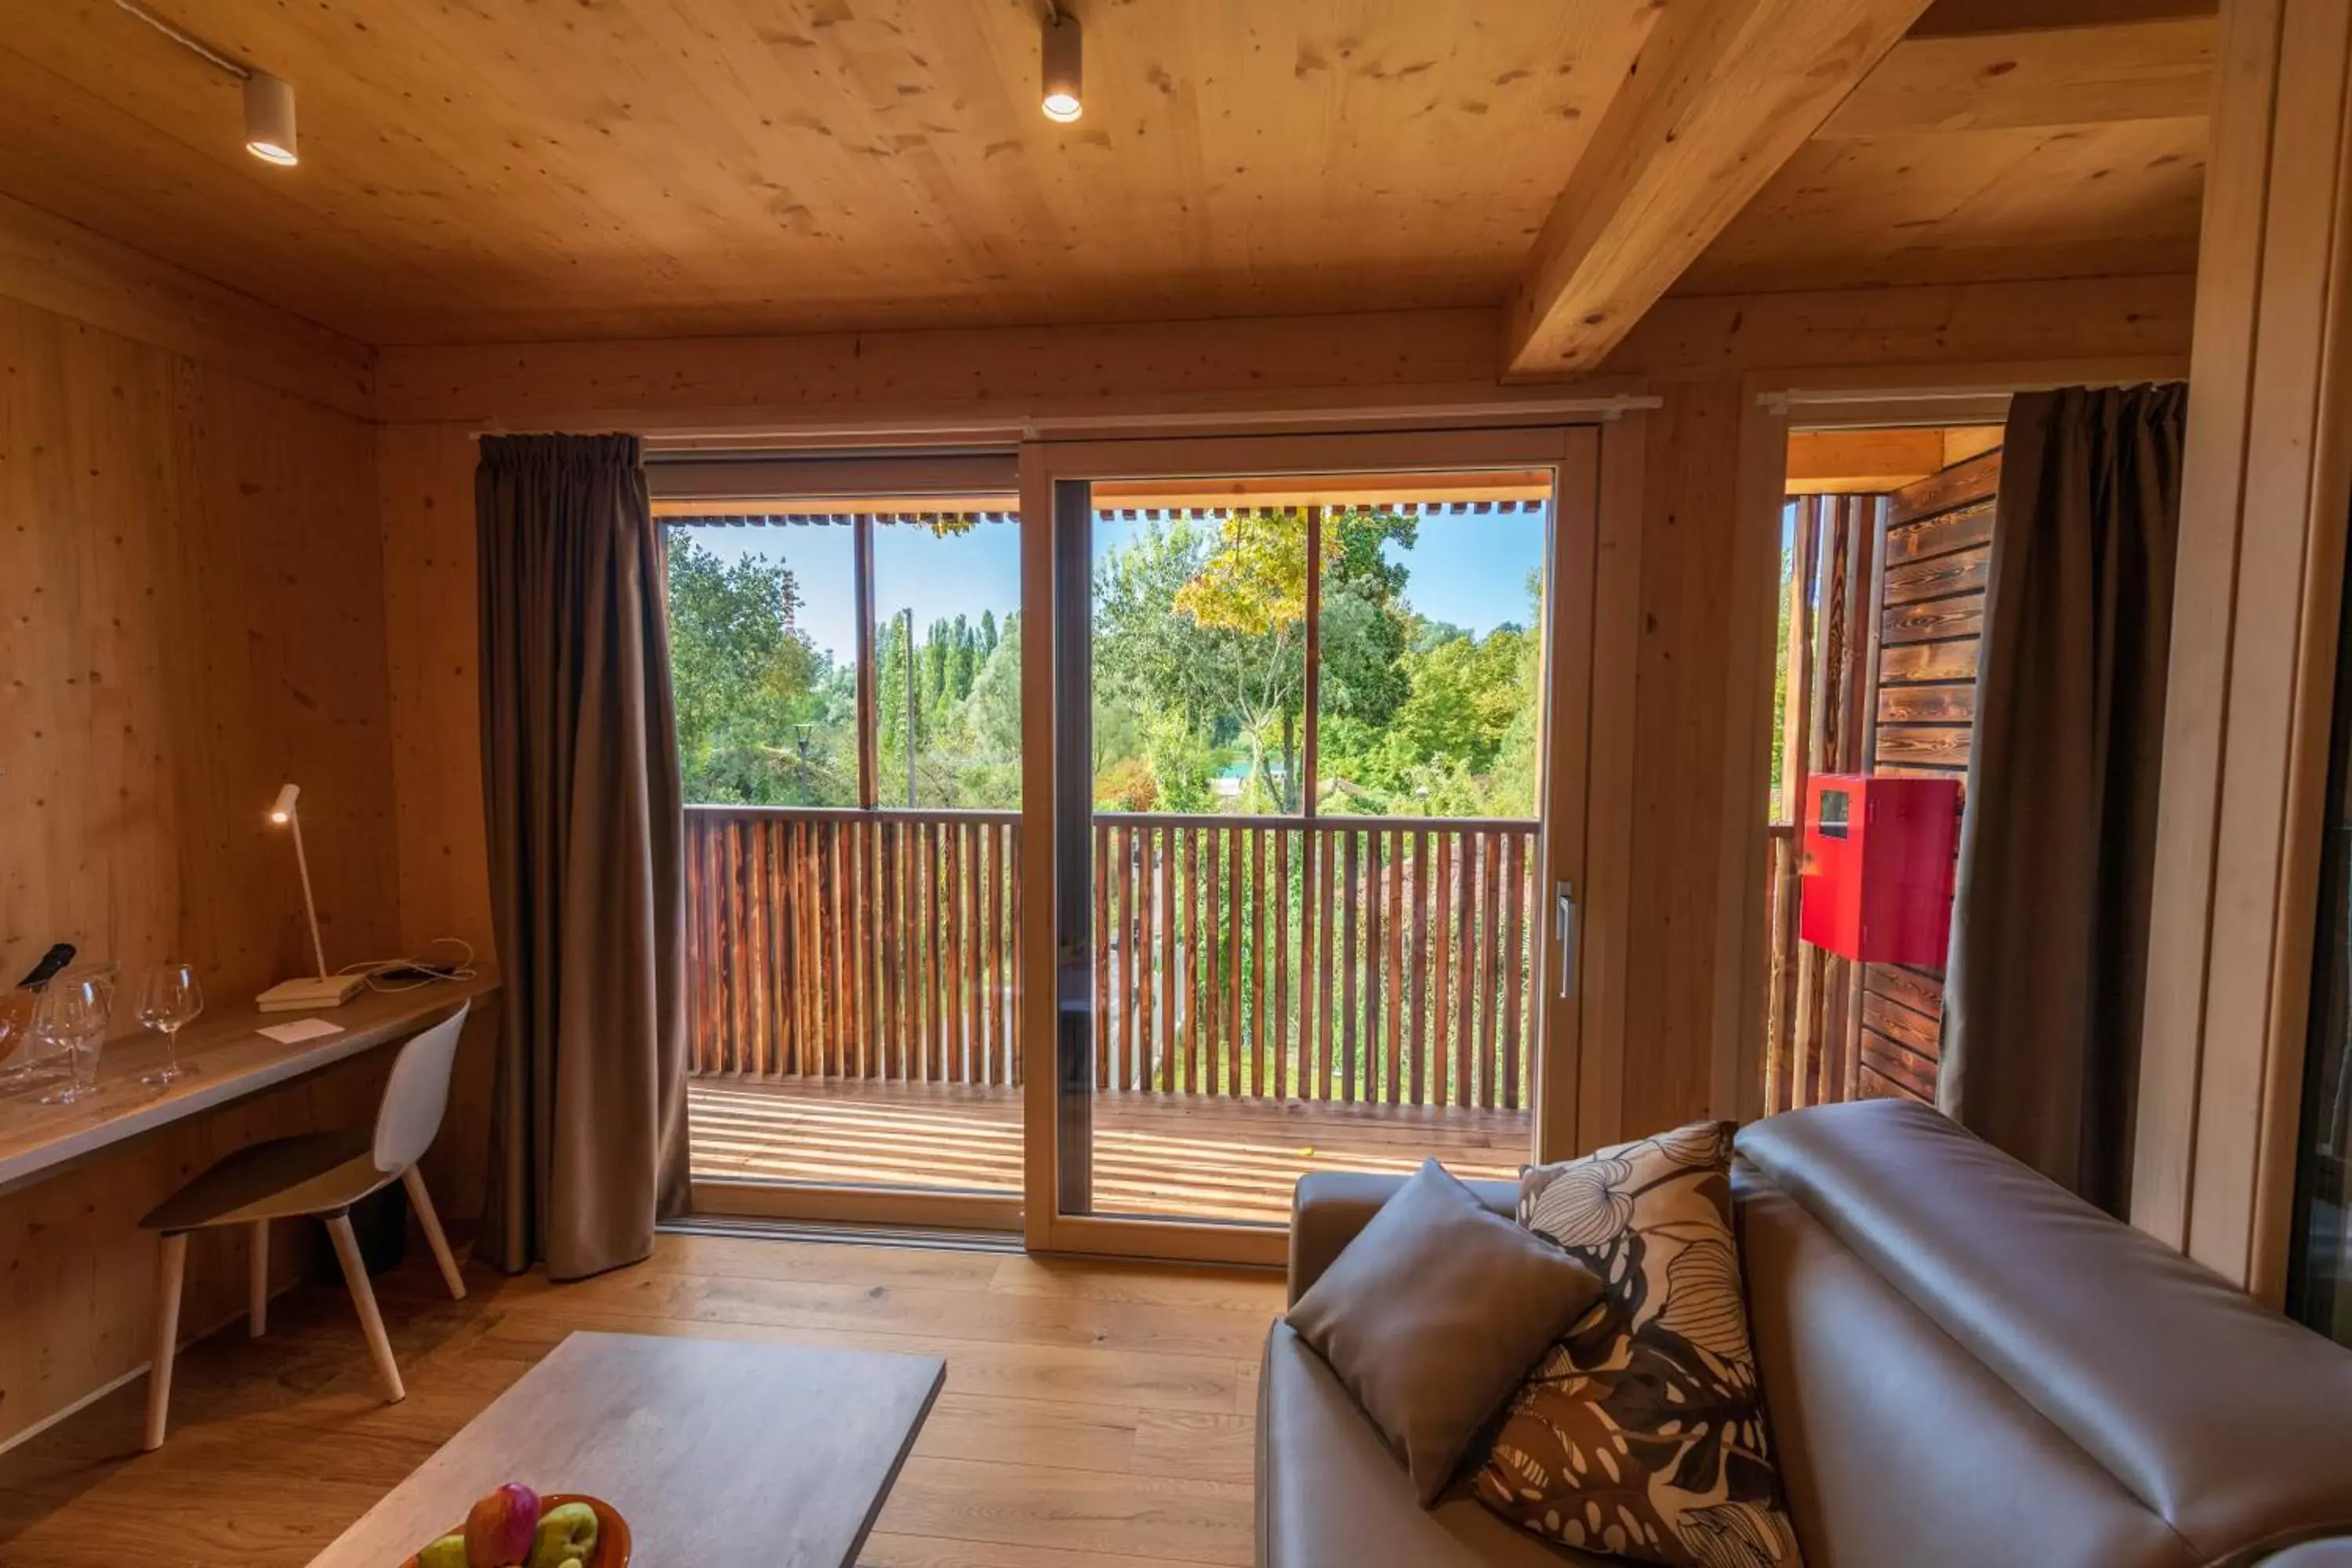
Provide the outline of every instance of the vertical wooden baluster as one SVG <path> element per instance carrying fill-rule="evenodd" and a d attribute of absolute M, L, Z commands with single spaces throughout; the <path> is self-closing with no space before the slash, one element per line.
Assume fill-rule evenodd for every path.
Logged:
<path fill-rule="evenodd" d="M 846 971 L 845 932 L 848 905 L 843 850 L 847 824 L 829 819 L 817 824 L 823 853 L 819 868 L 825 888 L 822 907 L 827 927 L 820 952 L 828 971 L 824 991 L 827 999 L 829 1016 L 827 1045 L 834 1075 L 844 1079 L 853 1077 L 850 1045 L 852 988 Z"/>
<path fill-rule="evenodd" d="M 1399 830 L 1386 834 L 1387 885 L 1385 890 L 1387 1036 L 1386 1044 L 1387 1102 L 1394 1106 L 1403 1099 L 1405 1005 L 1403 965 L 1403 940 L 1407 923 L 1404 891 L 1407 880 L 1404 835 Z"/>
<path fill-rule="evenodd" d="M 1481 948 L 1484 969 L 1480 990 L 1481 1023 L 1480 1055 L 1484 1078 L 1484 1098 L 1478 1102 L 1490 1109 L 1501 1107 L 1498 1043 L 1501 1000 L 1501 967 L 1504 957 L 1501 946 L 1501 858 L 1502 835 L 1491 833 L 1482 836 L 1483 888 Z"/>
<path fill-rule="evenodd" d="M 876 1014 L 882 1031 L 875 1041 L 875 1077 L 892 1082 L 906 1078 L 906 1064 L 898 1054 L 898 1042 L 907 1038 L 898 1028 L 898 964 L 906 954 L 906 942 L 898 934 L 898 825 L 879 819 L 875 825 L 875 988 Z"/>
<path fill-rule="evenodd" d="M 1213 826 L 1202 833 L 1203 970 L 1200 994 L 1203 1023 L 1203 1060 L 1197 1091 L 1213 1096 L 1221 1093 L 1220 1072 L 1224 1013 L 1223 998 L 1223 906 L 1221 891 L 1223 848 L 1222 832 Z"/>
<path fill-rule="evenodd" d="M 1118 1017 L 1119 1057 L 1113 1077 L 1117 1088 L 1130 1089 L 1138 1087 L 1136 1027 L 1141 1004 L 1136 970 L 1137 934 L 1134 896 L 1134 834 L 1132 828 L 1123 826 L 1112 828 L 1109 837 L 1113 855 L 1118 956 Z"/>
<path fill-rule="evenodd" d="M 1225 830 L 1225 1097 L 1242 1098 L 1242 976 L 1249 964 L 1249 951 L 1242 943 L 1242 839 L 1251 836 L 1252 828 L 1235 826 Z"/>
<path fill-rule="evenodd" d="M 1250 1047 L 1247 1056 L 1248 1076 L 1246 1093 L 1263 1098 L 1269 1083 L 1267 1054 L 1269 1050 L 1267 978 L 1267 949 L 1266 829 L 1255 827 L 1250 834 L 1252 937 L 1248 950 L 1250 958 L 1252 1025 Z"/>
<path fill-rule="evenodd" d="M 904 873 L 906 883 L 904 911 L 908 942 L 906 952 L 907 1026 L 910 1079 L 925 1082 L 930 1079 L 925 952 L 928 924 L 924 891 L 928 857 L 926 825 L 909 821 L 905 826 Z"/>
<path fill-rule="evenodd" d="M 1476 943 L 1475 922 L 1475 855 L 1474 836 L 1465 830 L 1459 837 L 1456 874 L 1455 999 L 1455 1058 L 1454 1105 L 1464 1107 L 1473 1104 L 1475 1089 L 1472 1006 L 1475 974 Z"/>
<path fill-rule="evenodd" d="M 1339 963 L 1342 994 L 1341 1015 L 1341 1100 L 1351 1103 L 1358 1098 L 1359 973 L 1360 967 L 1358 946 L 1360 905 L 1360 849 L 1362 835 L 1352 826 L 1343 830 L 1344 875 L 1341 890 L 1344 932 Z"/>
<path fill-rule="evenodd" d="M 1182 911 L 1185 926 L 1182 947 L 1183 1035 L 1183 1082 L 1179 1092 L 1199 1093 L 1201 1081 L 1201 988 L 1199 981 L 1202 958 L 1200 937 L 1199 876 L 1199 848 L 1197 830 L 1189 825 L 1178 830 L 1182 840 L 1183 866 Z"/>
<path fill-rule="evenodd" d="M 961 932 L 966 993 L 964 1025 L 967 1082 L 980 1084 L 987 1082 L 983 988 L 983 943 L 984 890 L 982 848 L 983 825 L 968 819 L 960 828 L 964 839 L 964 893 Z"/>
<path fill-rule="evenodd" d="M 1507 836 L 1505 881 L 1507 900 L 1505 943 L 1505 977 L 1506 995 L 1501 1072 L 1502 1094 L 1500 1103 L 1506 1110 L 1517 1110 L 1522 1103 L 1520 1076 L 1522 1013 L 1530 965 L 1524 924 L 1528 900 L 1526 858 L 1527 837 L 1515 831 Z"/>
<path fill-rule="evenodd" d="M 1020 1021 L 1024 1000 L 1019 983 L 1023 886 L 1019 876 L 1021 828 L 1016 823 L 1005 826 L 1003 843 L 1006 867 L 1004 926 L 1005 970 L 1009 1007 L 1006 1040 L 1008 1082 L 1017 1087 L 1022 1079 L 1024 1061 Z M 1044 1005 L 1033 998 L 1030 1005 Z"/>
<path fill-rule="evenodd" d="M 1004 867 L 1001 850 L 1000 826 L 993 822 L 984 822 L 978 826 L 977 843 L 982 875 L 976 892 L 979 909 L 976 955 L 981 980 L 977 988 L 982 1028 L 980 1081 L 994 1087 L 1004 1083 L 1002 1057 L 1002 1015 L 1000 926 L 1001 886 Z"/>
<path fill-rule="evenodd" d="M 963 931 L 961 906 L 962 879 L 961 827 L 951 820 L 942 826 L 944 861 L 942 882 L 943 909 L 940 921 L 944 993 L 943 1080 L 949 1083 L 968 1082 L 964 1053 Z"/>
<path fill-rule="evenodd" d="M 929 961 L 929 998 L 930 1023 L 928 1037 L 934 1082 L 952 1083 L 951 949 L 948 924 L 952 881 L 948 864 L 951 836 L 947 825 L 936 820 L 927 825 L 929 849 L 926 867 L 927 947 Z"/>
<path fill-rule="evenodd" d="M 756 994 L 760 965 L 768 961 L 760 942 L 763 932 L 759 923 L 769 890 L 759 871 L 760 824 L 746 822 L 734 825 L 730 833 L 730 1034 L 737 1058 L 756 1069 L 757 1048 L 754 1032 L 759 1021 Z"/>
<path fill-rule="evenodd" d="M 1318 1037 L 1316 1095 L 1327 1100 L 1333 1098 L 1339 1071 L 1334 1048 L 1334 975 L 1336 931 L 1333 894 L 1339 851 L 1337 833 L 1327 833 L 1319 853 L 1318 987 Z"/>
<path fill-rule="evenodd" d="M 1365 869 L 1358 895 L 1364 907 L 1365 934 L 1360 957 L 1365 992 L 1362 1098 L 1367 1103 L 1381 1101 L 1387 1092 L 1382 1084 L 1382 1015 L 1383 890 L 1386 873 L 1382 852 L 1383 836 L 1369 826 L 1363 830 Z"/>
<path fill-rule="evenodd" d="M 830 1076 L 825 1043 L 825 999 L 822 975 L 822 890 L 817 875 L 821 841 L 817 824 L 803 822 L 793 824 L 792 851 L 782 863 L 793 884 L 796 927 L 794 988 L 805 998 L 808 1024 L 807 1038 L 808 1071 L 821 1079 Z"/>
<path fill-rule="evenodd" d="M 1273 1074 L 1273 1097 L 1285 1101 L 1291 1092 L 1291 837 L 1297 827 L 1281 827 L 1275 831 L 1275 1026 L 1267 1043 Z"/>
<path fill-rule="evenodd" d="M 1413 832 L 1411 900 L 1410 981 L 1409 1012 L 1411 1037 L 1411 1101 L 1415 1106 L 1437 1102 L 1429 1093 L 1429 1031 L 1428 833 L 1419 828 Z"/>
<path fill-rule="evenodd" d="M 1176 898 L 1179 828 L 1170 826 L 1160 830 L 1158 906 L 1160 946 L 1158 1068 L 1152 1088 L 1163 1092 L 1172 1092 L 1176 1086 L 1181 1007 L 1181 988 L 1178 960 L 1179 914 Z"/>
<path fill-rule="evenodd" d="M 1092 828 L 1092 891 L 1090 910 L 1093 986 L 1093 1014 L 1090 1031 L 1093 1060 L 1093 1080 L 1097 1093 L 1108 1087 L 1111 1051 L 1108 850 L 1108 830 L 1097 821 Z"/>
<path fill-rule="evenodd" d="M 1152 1086 L 1152 954 L 1160 944 L 1152 908 L 1152 846 L 1159 836 L 1149 827 L 1129 827 L 1126 837 L 1134 848 L 1136 892 L 1136 928 L 1133 945 L 1136 957 L 1136 1060 L 1130 1065 L 1134 1079 L 1128 1087 L 1140 1091 Z"/>
<path fill-rule="evenodd" d="M 1300 833 L 1300 933 L 1297 972 L 1297 1000 L 1299 1015 L 1296 1051 L 1295 1092 L 1300 1100 L 1313 1099 L 1316 1070 L 1315 1045 L 1317 1026 L 1315 978 L 1315 953 L 1318 930 L 1317 883 L 1321 850 L 1318 830 L 1307 826 Z"/>
<path fill-rule="evenodd" d="M 1435 862 L 1431 907 L 1433 931 L 1431 1033 L 1432 1106 L 1444 1106 L 1452 1098 L 1450 1034 L 1454 953 L 1450 913 L 1454 884 L 1454 849 L 1455 835 L 1448 828 L 1435 831 Z"/>

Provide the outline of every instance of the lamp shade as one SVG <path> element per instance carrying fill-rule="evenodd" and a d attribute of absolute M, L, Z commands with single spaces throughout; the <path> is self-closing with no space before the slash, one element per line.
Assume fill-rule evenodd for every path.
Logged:
<path fill-rule="evenodd" d="M 1043 23 L 1042 53 L 1042 111 L 1050 119 L 1059 122 L 1076 121 L 1082 116 L 1082 48 L 1080 30 L 1076 18 L 1058 9 Z"/>
<path fill-rule="evenodd" d="M 244 105 L 247 151 L 273 164 L 294 165 L 298 161 L 295 102 L 292 88 L 281 79 L 257 70 L 247 76 L 244 82 Z"/>

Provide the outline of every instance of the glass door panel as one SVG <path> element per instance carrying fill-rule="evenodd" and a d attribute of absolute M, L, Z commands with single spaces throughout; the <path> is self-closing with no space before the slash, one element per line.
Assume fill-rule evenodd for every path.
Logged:
<path fill-rule="evenodd" d="M 1539 1013 L 1540 830 L 1546 700 L 1544 592 L 1552 546 L 1552 468 L 1057 485 L 1057 702 L 1062 706 L 1058 928 L 1062 957 L 1061 1188 L 1065 1213 L 1279 1225 L 1298 1176 L 1315 1169 L 1406 1172 L 1433 1154 L 1465 1177 L 1510 1177 L 1531 1156 Z"/>
<path fill-rule="evenodd" d="M 1015 499 L 968 493 L 924 510 L 874 510 L 858 498 L 780 496 L 730 503 L 656 502 L 667 521 L 671 659 L 688 812 L 689 1125 L 698 1207 L 723 1187 L 730 1211 L 1012 1224 L 1024 1172 L 1016 1005 L 1020 752 L 1020 538 Z M 985 1215 L 866 1206 L 839 1197 L 871 1192 L 982 1196 L 998 1205 Z"/>

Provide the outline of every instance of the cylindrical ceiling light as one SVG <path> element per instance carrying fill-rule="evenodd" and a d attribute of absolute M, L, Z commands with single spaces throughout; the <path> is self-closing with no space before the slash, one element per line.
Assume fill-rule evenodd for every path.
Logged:
<path fill-rule="evenodd" d="M 246 148 L 251 154 L 275 164 L 294 165 L 298 161 L 295 100 L 292 88 L 280 79 L 255 69 L 246 77 L 243 84 Z"/>
<path fill-rule="evenodd" d="M 1042 50 L 1042 109 L 1047 119 L 1065 123 L 1077 121 L 1082 116 L 1082 51 L 1080 31 L 1076 19 L 1056 5 L 1050 7 L 1043 24 Z"/>
<path fill-rule="evenodd" d="M 148 8 L 141 0 L 115 0 L 117 6 L 214 68 L 241 80 L 247 150 L 256 157 L 286 167 L 298 162 L 295 103 L 290 85 L 227 53 Z"/>

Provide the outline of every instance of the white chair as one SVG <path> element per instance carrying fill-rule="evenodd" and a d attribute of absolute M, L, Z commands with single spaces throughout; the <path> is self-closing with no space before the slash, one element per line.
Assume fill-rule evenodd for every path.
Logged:
<path fill-rule="evenodd" d="M 466 1296 L 463 1281 L 415 1163 L 431 1144 L 444 1116 L 455 1053 L 468 1008 L 462 1005 L 455 1016 L 418 1035 L 403 1047 L 390 1074 L 373 1128 L 273 1139 L 239 1151 L 212 1166 L 142 1218 L 142 1227 L 162 1233 L 156 1324 L 143 1447 L 159 1448 L 165 1436 L 188 1234 L 231 1224 L 251 1228 L 249 1333 L 256 1338 L 266 1332 L 268 1289 L 268 1229 L 271 1220 L 316 1216 L 324 1219 L 389 1403 L 403 1400 L 404 1390 L 349 1218 L 350 1205 L 398 1180 L 403 1182 L 453 1299 Z"/>

